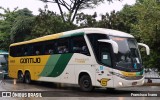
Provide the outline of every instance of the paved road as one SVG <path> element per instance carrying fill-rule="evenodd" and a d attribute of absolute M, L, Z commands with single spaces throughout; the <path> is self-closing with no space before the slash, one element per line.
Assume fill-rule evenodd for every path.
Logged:
<path fill-rule="evenodd" d="M 53 100 L 53 98 L 56 100 L 76 100 L 89 100 L 87 99 L 96 100 L 104 100 L 108 99 L 115 100 L 128 100 L 126 99 L 135 100 L 136 97 L 136 100 L 151 100 L 151 97 L 152 99 L 152 100 L 156 100 L 160 97 L 156 97 L 156 95 L 160 96 L 160 86 L 143 86 L 139 87 L 121 88 L 117 89 L 113 91 L 107 91 L 106 89 L 102 88 L 97 88 L 92 92 L 82 92 L 77 85 L 59 84 L 50 83 L 40 82 L 34 82 L 31 84 L 26 84 L 18 82 L 15 84 L 14 85 L 14 81 L 11 79 L 5 81 L 5 84 L 1 83 L 0 84 L 0 91 L 3 91 L 11 92 L 12 96 L 16 96 L 13 98 L 3 98 L 1 97 L 0 100 L 7 100 L 9 99 L 20 100 L 23 98 L 20 98 L 15 94 L 21 93 L 21 97 L 22 95 L 25 97 L 26 93 L 28 97 L 28 94 L 37 93 L 38 98 L 24 98 L 22 99 L 31 100 Z M 0 96 L 2 96 L 2 92 L 1 92 Z M 38 97 L 40 96 L 44 97 L 42 98 Z M 150 96 L 154 96 L 155 97 L 152 97 Z M 150 97 L 149 97 L 148 97 L 149 94 Z M 133 95 L 134 97 L 134 98 L 132 97 Z M 15 93 L 14 95 L 12 94 Z"/>

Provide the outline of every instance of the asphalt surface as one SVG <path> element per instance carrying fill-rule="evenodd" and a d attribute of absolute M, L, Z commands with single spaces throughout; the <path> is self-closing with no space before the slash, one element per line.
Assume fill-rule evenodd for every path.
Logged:
<path fill-rule="evenodd" d="M 1 83 L 0 84 L 0 100 L 11 100 L 9 99 L 18 100 L 60 100 L 82 100 L 80 99 L 87 100 L 94 100 L 98 98 L 98 100 L 104 100 L 108 99 L 115 100 L 138 100 L 158 100 L 160 96 L 160 86 L 146 86 L 148 85 L 135 87 L 120 88 L 113 90 L 107 90 L 104 88 L 95 88 L 95 90 L 91 92 L 84 92 L 80 90 L 79 86 L 75 85 L 63 84 L 52 83 L 42 82 L 33 82 L 30 84 L 21 83 L 17 81 L 16 82 L 12 79 L 8 79 Z M 11 93 L 11 96 L 13 97 L 5 97 L 5 92 Z M 1 96 L 4 95 L 3 97 Z"/>

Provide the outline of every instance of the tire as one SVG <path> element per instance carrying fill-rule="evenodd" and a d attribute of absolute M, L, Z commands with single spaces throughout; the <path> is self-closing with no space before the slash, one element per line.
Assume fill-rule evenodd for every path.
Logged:
<path fill-rule="evenodd" d="M 94 88 L 92 85 L 91 79 L 89 75 L 84 75 L 80 78 L 79 83 L 80 87 L 82 91 L 89 92 L 93 90 Z"/>
<path fill-rule="evenodd" d="M 30 84 L 31 83 L 31 79 L 30 72 L 26 72 L 25 75 L 25 83 Z"/>
<path fill-rule="evenodd" d="M 22 72 L 20 71 L 19 70 L 17 77 L 19 82 L 24 82 L 24 76 Z"/>

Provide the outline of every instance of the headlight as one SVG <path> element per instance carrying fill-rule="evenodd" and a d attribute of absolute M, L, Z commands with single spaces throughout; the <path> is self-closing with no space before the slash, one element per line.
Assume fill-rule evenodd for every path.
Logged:
<path fill-rule="evenodd" d="M 121 82 L 118 83 L 120 84 L 118 85 L 123 86 L 123 83 Z"/>

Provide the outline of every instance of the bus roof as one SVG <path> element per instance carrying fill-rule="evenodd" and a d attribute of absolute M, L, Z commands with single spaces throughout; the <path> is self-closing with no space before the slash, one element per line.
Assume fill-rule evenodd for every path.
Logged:
<path fill-rule="evenodd" d="M 133 38 L 133 36 L 127 33 L 115 30 L 102 28 L 81 28 L 83 29 L 79 29 L 68 31 L 55 34 L 53 34 L 41 37 L 26 41 L 22 42 L 14 43 L 9 46 L 13 46 L 25 44 L 37 42 L 49 40 L 61 38 L 74 36 L 82 34 L 89 34 L 93 33 L 100 34 L 105 34 L 114 36 L 127 37 Z"/>

